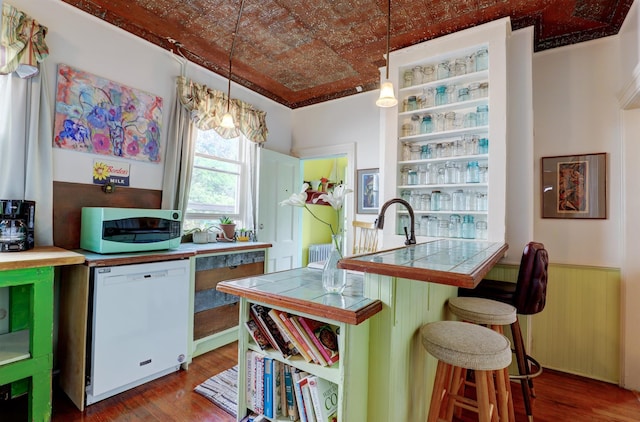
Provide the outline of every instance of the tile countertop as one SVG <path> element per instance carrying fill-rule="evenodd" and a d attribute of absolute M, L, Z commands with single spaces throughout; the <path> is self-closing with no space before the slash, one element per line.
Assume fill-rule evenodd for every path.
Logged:
<path fill-rule="evenodd" d="M 0 271 L 30 268 L 67 265 L 79 264 L 84 262 L 84 256 L 78 253 L 53 246 L 38 246 L 34 248 L 26 251 L 0 253 Z"/>
<path fill-rule="evenodd" d="M 265 303 L 269 305 L 355 325 L 359 324 L 382 310 L 382 301 L 363 297 L 363 274 L 348 272 L 347 287 L 342 295 L 326 293 L 322 287 L 322 271 L 310 268 L 298 268 L 284 271 L 220 282 L 216 285 L 217 290 L 246 298 L 250 300 Z"/>
<path fill-rule="evenodd" d="M 92 267 L 122 265 L 137 263 L 145 263 L 161 261 L 183 259 L 198 255 L 242 251 L 248 250 L 269 248 L 273 245 L 263 242 L 220 242 L 216 243 L 197 244 L 191 243 L 183 243 L 176 249 L 152 251 L 109 254 L 101 254 L 81 249 L 74 250 L 83 256 L 87 265 Z"/>
<path fill-rule="evenodd" d="M 337 265 L 341 268 L 362 272 L 436 283 L 468 288 L 474 288 L 497 262 L 505 255 L 508 248 L 507 243 L 499 242 L 441 239 L 414 245 L 357 256 L 343 258 Z"/>

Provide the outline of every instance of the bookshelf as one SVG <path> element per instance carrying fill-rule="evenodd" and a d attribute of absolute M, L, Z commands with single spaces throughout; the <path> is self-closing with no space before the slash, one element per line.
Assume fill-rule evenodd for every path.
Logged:
<path fill-rule="evenodd" d="M 286 271 L 219 283 L 217 288 L 224 292 L 234 294 L 240 297 L 240 327 L 238 350 L 239 373 L 238 404 L 238 421 L 242 420 L 252 406 L 247 406 L 247 351 L 252 351 L 264 357 L 273 359 L 337 385 L 337 413 L 339 422 L 358 420 L 367 413 L 368 374 L 369 318 L 382 310 L 381 301 L 365 298 L 362 294 L 362 276 L 354 273 L 349 275 L 348 287 L 343 295 L 329 295 L 322 290 L 321 271 L 305 268 Z M 289 315 L 299 316 L 331 325 L 339 330 L 338 342 L 339 358 L 335 364 L 325 366 L 307 361 L 300 355 L 293 355 L 286 358 L 279 352 L 270 348 L 263 350 L 253 339 L 243 324 L 250 319 L 251 305 L 257 305 L 285 312 Z M 273 421 L 285 421 L 289 418 L 267 418 Z M 346 396 L 350 400 L 347 407 Z"/>

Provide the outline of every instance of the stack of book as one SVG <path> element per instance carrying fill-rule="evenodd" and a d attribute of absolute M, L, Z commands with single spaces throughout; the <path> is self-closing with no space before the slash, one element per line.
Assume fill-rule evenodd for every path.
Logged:
<path fill-rule="evenodd" d="M 250 308 L 250 318 L 245 325 L 255 343 L 262 349 L 272 348 L 281 353 L 283 357 L 287 358 L 294 355 L 299 355 L 307 362 L 312 362 L 324 366 L 331 366 L 338 362 L 339 358 L 338 343 L 338 327 L 308 318 L 265 307 L 257 304 L 252 304 Z"/>
<path fill-rule="evenodd" d="M 337 422 L 338 402 L 338 385 L 326 380 L 254 351 L 247 351 L 246 392 L 247 408 L 251 409 L 254 415 L 263 416 L 273 419 L 287 419 L 292 421 L 313 422 Z"/>

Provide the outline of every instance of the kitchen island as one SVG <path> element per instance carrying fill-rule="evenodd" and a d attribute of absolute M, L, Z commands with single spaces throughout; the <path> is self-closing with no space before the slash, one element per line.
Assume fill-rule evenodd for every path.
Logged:
<path fill-rule="evenodd" d="M 343 295 L 326 294 L 321 289 L 321 276 L 317 275 L 310 279 L 313 269 L 298 269 L 219 283 L 218 289 L 241 297 L 241 322 L 248 317 L 247 301 L 253 301 L 294 313 L 303 313 L 334 322 L 346 330 L 341 337 L 339 372 L 340 401 L 339 421 L 420 421 L 426 419 L 437 362 L 423 350 L 418 329 L 425 323 L 449 318 L 445 305 L 448 298 L 457 295 L 457 287 L 475 287 L 489 271 L 504 255 L 508 247 L 504 242 L 465 241 L 459 240 L 437 240 L 416 245 L 342 259 L 338 264 L 341 268 L 363 272 L 361 288 L 349 284 Z M 358 325 L 359 318 L 346 324 L 340 315 L 349 307 L 354 314 L 361 306 L 353 307 L 353 302 L 368 306 L 367 318 Z M 246 349 L 251 348 L 248 334 L 240 335 L 239 351 L 240 379 L 242 383 Z M 240 421 L 244 411 L 244 395 L 240 387 Z M 326 368 L 319 368 L 318 373 L 324 374 Z"/>

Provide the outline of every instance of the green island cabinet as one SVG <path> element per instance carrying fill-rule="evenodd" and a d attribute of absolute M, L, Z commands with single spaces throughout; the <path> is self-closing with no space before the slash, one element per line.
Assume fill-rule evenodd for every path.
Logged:
<path fill-rule="evenodd" d="M 24 392 L 28 393 L 28 420 L 38 422 L 51 420 L 51 413 L 53 349 L 53 296 L 54 266 L 71 265 L 84 261 L 84 256 L 55 247 L 37 247 L 32 250 L 0 254 L 0 290 L 5 289 L 4 294 L 8 294 L 9 302 L 8 315 L 4 315 L 2 319 L 9 318 L 8 331 L 0 335 L 0 386 L 11 385 L 11 396 Z"/>
<path fill-rule="evenodd" d="M 238 422 L 252 409 L 248 399 L 246 382 L 247 376 L 247 351 L 251 350 L 331 382 L 338 386 L 338 421 L 360 421 L 367 410 L 369 319 L 382 310 L 382 303 L 378 300 L 371 300 L 362 296 L 363 286 L 362 275 L 350 274 L 347 288 L 342 295 L 328 294 L 322 288 L 322 271 L 306 268 L 299 268 L 291 270 L 250 277 L 238 280 L 225 281 L 218 284 L 217 289 L 240 297 L 240 326 L 238 342 Z M 338 327 L 339 361 L 329 367 L 307 362 L 299 354 L 285 359 L 279 352 L 272 349 L 261 350 L 244 327 L 244 322 L 250 318 L 250 306 L 256 304 L 326 323 Z M 290 420 L 279 418 L 270 420 Z"/>

